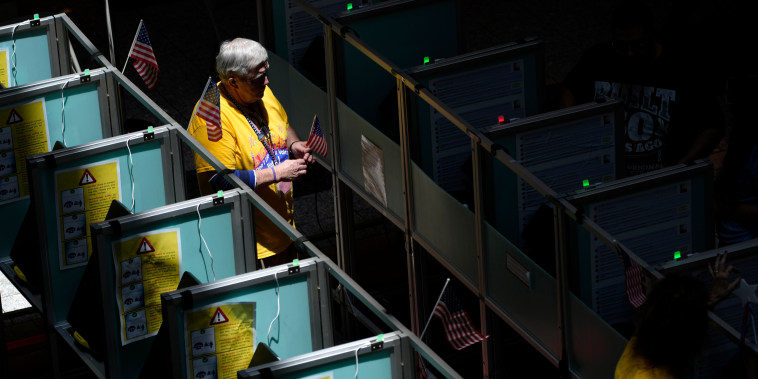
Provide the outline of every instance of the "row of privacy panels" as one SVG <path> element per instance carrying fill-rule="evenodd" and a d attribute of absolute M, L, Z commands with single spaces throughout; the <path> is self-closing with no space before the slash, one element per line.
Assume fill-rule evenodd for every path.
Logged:
<path fill-rule="evenodd" d="M 137 377 L 148 362 L 163 320 L 160 299 L 161 294 L 194 284 L 207 283 L 241 274 L 255 268 L 251 255 L 254 248 L 251 225 L 251 205 L 246 194 L 238 190 L 231 190 L 219 195 L 206 196 L 158 207 L 133 214 L 126 214 L 92 225 L 93 255 L 81 279 L 65 323 L 59 324 L 58 333 L 73 346 L 76 338 L 84 338 L 89 346 L 84 357 L 94 371 L 106 377 Z"/>
<path fill-rule="evenodd" d="M 31 227 L 22 229 L 10 256 L 34 288 L 40 281 L 44 306 L 51 325 L 64 319 L 76 288 L 92 251 L 91 224 L 104 220 L 114 200 L 126 205 L 130 212 L 139 212 L 172 203 L 183 194 L 182 181 L 176 182 L 173 174 L 180 171 L 181 163 L 172 152 L 178 148 L 178 139 L 169 126 L 155 129 L 151 138 L 145 138 L 144 133 L 126 134 L 30 157 L 27 160 L 32 205 L 25 218 Z M 37 249 L 26 249 L 27 244 L 36 244 Z"/>
<path fill-rule="evenodd" d="M 615 205 L 631 200 L 631 207 L 641 207 L 645 199 L 622 199 L 626 193 L 651 186 L 652 178 L 636 178 L 636 184 L 626 183 L 610 198 L 601 200 L 602 187 L 624 177 L 622 107 L 616 102 L 586 104 L 559 111 L 536 114 L 530 113 L 525 99 L 523 114 L 510 117 L 506 111 L 500 117 L 484 116 L 480 129 L 538 179 L 563 196 L 574 196 L 579 204 L 584 196 Z M 535 189 L 529 177 L 517 176 L 498 159 L 489 159 L 484 166 L 486 204 L 493 204 L 485 222 L 485 279 L 488 303 L 503 317 L 525 328 L 547 352 L 560 356 L 558 322 L 552 254 L 535 255 L 529 251 L 525 230 L 534 230 L 547 206 L 550 227 L 531 237 L 547 242 L 552 240 L 552 212 L 540 189 Z M 443 167 L 444 154 L 470 156 L 468 137 L 452 126 L 450 134 L 460 136 L 448 138 L 441 127 L 427 121 L 414 121 L 414 117 L 446 119 L 422 100 L 411 95 L 413 100 L 429 109 L 409 112 L 414 133 L 425 133 L 428 137 L 416 137 L 422 144 L 410 144 L 415 164 L 411 167 L 415 238 L 445 261 L 474 289 L 478 285 L 474 215 L 468 209 L 473 204 L 455 193 L 455 188 L 466 188 L 467 183 L 445 183 L 445 170 L 462 174 L 458 167 Z M 375 121 L 349 106 L 350 99 L 337 102 L 338 130 L 331 130 L 333 123 L 322 122 L 328 132 L 336 134 L 339 144 L 339 177 L 397 224 L 403 226 L 403 203 L 400 149 L 393 135 Z M 573 284 L 569 305 L 571 334 L 578 336 L 590 331 L 602 337 L 597 349 L 584 347 L 571 350 L 572 367 L 584 373 L 607 373 L 612 367 L 599 368 L 590 364 L 596 356 L 617 357 L 626 341 L 606 323 L 619 321 L 611 317 L 630 317 L 630 309 L 614 310 L 614 306 L 623 308 L 624 295 L 612 294 L 606 299 L 593 298 L 588 285 L 597 277 L 623 269 L 620 258 L 602 252 L 601 244 L 580 225 L 570 232 L 577 243 L 571 250 L 582 252 L 572 264 L 581 269 Z M 677 251 L 698 251 L 713 246 L 706 231 L 713 221 L 703 205 L 708 196 L 708 176 L 712 169 L 706 162 L 690 168 L 678 167 L 661 175 L 671 181 L 660 188 L 680 186 L 681 195 L 671 194 L 678 202 L 665 203 L 657 209 L 666 215 L 654 219 L 650 228 L 657 242 L 675 235 L 661 251 L 666 256 Z M 471 124 L 485 113 L 473 109 L 487 99 L 466 104 L 461 96 L 449 95 L 445 91 L 464 93 L 456 88 L 457 74 L 466 70 L 444 60 L 410 69 L 427 88 L 435 87 L 434 96 L 447 97 L 444 103 L 463 116 L 471 106 L 467 121 Z M 279 98 L 287 109 L 305 110 L 308 115 L 327 111 L 328 98 L 310 72 L 283 69 L 270 79 L 275 93 L 279 84 L 306 89 L 315 96 L 309 96 L 310 104 L 295 104 L 294 99 Z M 652 221 L 645 212 L 628 212 L 620 215 L 622 225 Z M 650 248 L 637 243 L 636 236 L 619 232 L 619 240 L 636 250 Z M 526 60 L 506 62 L 511 74 L 517 71 Z M 434 65 L 441 67 L 437 77 L 427 80 L 424 76 L 427 70 L 432 74 Z M 272 66 L 288 68 L 278 57 L 270 56 Z M 472 65 L 485 59 L 473 56 L 461 60 Z M 600 273 L 593 276 L 593 263 L 604 262 Z M 388 85 L 395 86 L 395 77 L 384 71 Z M 602 309 L 611 309 L 602 321 L 597 314 Z M 618 291 L 617 275 L 617 281 L 603 289 Z M 512 90 L 527 82 L 514 80 Z M 591 253 L 588 238 L 593 241 L 595 253 Z M 452 144 L 456 140 L 465 142 L 456 148 Z M 512 111 L 519 101 L 510 101 Z M 367 92 L 380 92 L 369 86 Z"/>
<path fill-rule="evenodd" d="M 189 285 L 235 277 L 254 268 L 254 262 L 244 254 L 251 254 L 250 199 L 237 190 L 225 194 L 175 203 L 183 198 L 181 161 L 173 161 L 178 145 L 173 125 L 114 138 L 120 131 L 113 80 L 105 69 L 82 75 L 60 76 L 61 70 L 23 84 L 26 77 L 13 64 L 27 58 L 18 32 L 27 30 L 23 24 L 11 28 L 13 44 L 10 85 L 16 87 L 2 92 L 9 99 L 5 145 L 12 151 L 4 156 L 3 174 L 16 170 L 14 158 L 28 165 L 29 176 L 23 186 L 28 192 L 26 208 L 10 217 L 19 220 L 19 226 L 9 238 L 18 242 L 0 264 L 3 270 L 35 305 L 44 311 L 46 320 L 100 377 L 137 376 L 151 356 L 153 342 L 160 334 L 162 319 L 158 296 L 168 290 Z M 313 294 L 313 280 L 288 283 L 285 279 L 280 294 L 288 296 L 280 321 L 286 321 L 289 327 L 278 333 L 271 345 L 280 358 L 314 350 L 331 344 L 330 317 L 325 299 Z M 34 143 L 47 148 L 29 153 L 12 148 L 25 138 L 16 134 L 22 125 L 9 126 L 31 120 L 45 132 L 36 134 Z M 91 124 L 77 117 L 96 118 L 102 116 L 103 134 L 85 128 Z M 34 103 L 32 114 L 25 107 L 29 96 L 47 97 Z M 273 307 L 254 311 L 255 318 L 269 317 Z M 237 315 L 233 309 L 220 314 L 216 321 Z M 279 279 L 274 271 L 275 295 L 280 296 Z M 93 83 L 98 96 L 84 98 Z M 24 249 L 32 245 L 39 245 L 40 254 L 28 254 L 36 249 Z M 269 294 L 253 298 L 260 302 L 271 299 Z M 301 276 L 310 277 L 307 261 L 303 270 Z M 51 119 L 59 113 L 60 124 L 55 126 Z M 109 94 L 113 103 L 103 105 Z M 387 346 L 394 346 L 394 339 L 389 337 Z M 81 134 L 93 139 L 80 140 Z M 307 283 L 308 294 L 302 291 Z"/>
<path fill-rule="evenodd" d="M 554 277 L 535 264 L 497 230 L 486 223 L 486 249 L 490 268 L 497 273 L 486 273 L 488 288 L 492 289 L 487 297 L 491 307 L 500 315 L 530 332 L 543 351 L 556 357 L 560 356 L 560 332 L 557 328 L 556 287 Z M 392 221 L 401 226 L 404 222 L 400 148 L 398 144 L 343 103 L 337 102 L 337 115 L 339 122 L 339 178 L 379 209 Z M 435 252 L 472 286 L 476 288 L 477 278 L 476 243 L 474 215 L 469 208 L 436 183 L 420 166 L 413 164 L 411 177 L 415 215 L 414 238 L 430 250 Z M 328 102 L 327 95 L 318 87 L 275 55 L 269 55 L 270 62 L 273 67 L 270 86 L 294 119 L 298 112 L 325 114 Z M 610 362 L 607 368 L 589 364 L 599 354 L 610 357 L 623 349 L 625 340 L 594 314 L 590 308 L 574 297 L 572 303 L 575 316 L 572 326 L 577 334 L 590 329 L 598 329 L 600 343 L 594 348 L 576 349 L 575 367 L 582 367 L 585 373 L 597 372 L 606 373 L 612 369 Z M 618 120 L 619 108 L 617 102 L 607 104 L 582 106 L 555 115 L 556 122 L 570 125 L 579 124 L 576 128 L 606 128 L 612 135 L 621 124 Z M 533 284 L 529 287 L 516 275 L 502 275 L 507 263 L 516 271 L 520 265 L 529 267 Z M 287 97 L 287 88 L 300 88 L 309 92 L 308 101 L 298 101 Z M 490 188 L 492 196 L 503 196 L 502 192 L 517 193 L 518 189 L 513 185 L 509 188 Z M 612 157 L 617 152 L 616 145 L 609 143 L 601 147 Z M 324 117 L 321 125 L 327 133 L 332 132 L 329 119 Z M 581 185 L 584 174 L 578 177 L 565 179 Z M 512 260 L 503 253 L 506 246 L 513 249 Z M 617 164 L 606 165 L 613 175 Z M 506 279 L 507 288 L 502 285 L 501 279 Z M 544 125 L 553 126 L 548 121 L 534 128 Z M 593 153 L 592 149 L 577 154 Z M 291 120 L 296 129 L 299 123 Z"/>
<path fill-rule="evenodd" d="M 320 258 L 311 258 L 288 265 L 244 273 L 240 272 L 239 245 L 251 245 L 251 237 L 238 231 L 251 229 L 243 221 L 250 219 L 251 193 L 232 190 L 220 196 L 212 195 L 109 219 L 91 226 L 95 249 L 80 284 L 66 322 L 55 325 L 58 332 L 77 352 L 83 349 L 75 342 L 82 337 L 88 342 L 89 353 L 81 356 L 100 377 L 185 377 L 216 373 L 217 377 L 234 377 L 237 370 L 248 369 L 257 350 L 272 351 L 285 368 L 305 359 L 310 363 L 306 367 L 326 365 L 340 378 L 355 365 L 331 364 L 337 353 L 316 351 L 333 345 L 330 294 L 327 267 Z M 397 347 L 390 342 L 381 353 L 370 345 L 359 355 L 364 374 L 382 377 L 409 377 L 407 358 L 399 359 Z M 159 295 L 162 302 L 154 302 Z"/>
<path fill-rule="evenodd" d="M 0 26 L 0 89 L 14 87 L 68 74 L 70 73 L 71 61 L 69 54 L 69 46 L 68 31 L 59 16 L 45 17 L 21 21 L 17 23 Z"/>
<path fill-rule="evenodd" d="M 28 181 L 27 158 L 48 152 L 57 147 L 77 146 L 119 134 L 121 129 L 116 84 L 113 73 L 107 69 L 95 69 L 87 76 L 75 74 L 48 79 L 32 84 L 22 85 L 0 91 L 0 212 L 7 221 L 6 226 L 0 230 L 0 237 L 6 241 L 13 241 L 18 233 L 24 216 L 29 208 L 32 195 Z M 10 243 L 0 246 L 0 257 L 7 257 L 10 252 Z"/>
<path fill-rule="evenodd" d="M 11 245 L 9 256 L 2 259 L 0 266 L 4 273 L 36 308 L 42 312 L 49 330 L 61 323 L 65 323 L 74 303 L 80 283 L 88 268 L 93 267 L 87 263 L 95 255 L 93 225 L 115 215 L 146 211 L 173 203 L 184 196 L 181 162 L 177 129 L 170 125 L 143 132 L 120 135 L 27 157 L 26 171 L 29 175 L 30 206 L 28 211 L 17 216 L 21 222 L 21 228 Z M 99 298 L 90 296 L 86 301 L 93 304 Z M 98 283 L 89 288 L 101 288 Z M 53 334 L 47 340 L 56 341 Z"/>
<path fill-rule="evenodd" d="M 298 378 L 353 378 L 356 374 L 363 378 L 415 378 L 415 354 L 406 336 L 391 330 L 385 335 L 362 339 L 333 347 L 327 264 L 317 257 L 286 265 L 260 270 L 211 283 L 193 286 L 162 295 L 164 322 L 170 343 L 170 377 L 201 377 L 206 376 L 250 378 L 267 377 Z M 456 377 L 455 372 L 445 372 L 445 376 Z"/>

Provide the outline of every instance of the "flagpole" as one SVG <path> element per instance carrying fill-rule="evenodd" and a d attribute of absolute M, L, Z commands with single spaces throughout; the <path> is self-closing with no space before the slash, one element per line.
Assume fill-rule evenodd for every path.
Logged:
<path fill-rule="evenodd" d="M 132 51 L 138 37 L 139 32 L 141 29 L 143 22 L 142 18 L 141 20 L 136 33 L 132 43 L 129 51 L 126 57 L 125 62 L 124 68 L 122 70 L 122 75 L 128 63 L 129 57 Z"/>
<path fill-rule="evenodd" d="M 113 65 L 117 64 L 116 63 L 115 59 L 114 44 L 112 32 L 111 20 L 108 0 L 105 0 L 106 21 L 108 34 L 109 48 L 111 63 Z"/>
<path fill-rule="evenodd" d="M 432 309 L 434 310 L 440 301 L 443 294 L 448 284 L 449 284 L 450 278 L 447 278 L 447 279 L 437 300 L 434 305 Z M 427 329 L 429 324 L 431 321 L 434 314 L 434 311 L 432 311 L 421 334 L 420 333 L 419 339 L 422 339 Z"/>

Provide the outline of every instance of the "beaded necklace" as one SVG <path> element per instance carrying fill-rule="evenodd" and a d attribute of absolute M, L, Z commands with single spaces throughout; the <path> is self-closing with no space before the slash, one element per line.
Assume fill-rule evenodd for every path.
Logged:
<path fill-rule="evenodd" d="M 223 84 L 221 88 L 225 95 L 246 119 L 259 140 L 264 147 L 271 158 L 274 165 L 278 165 L 280 162 L 273 150 L 272 145 L 270 130 L 268 126 L 265 122 L 262 117 L 257 117 L 262 126 L 260 130 L 240 105 L 227 91 Z"/>

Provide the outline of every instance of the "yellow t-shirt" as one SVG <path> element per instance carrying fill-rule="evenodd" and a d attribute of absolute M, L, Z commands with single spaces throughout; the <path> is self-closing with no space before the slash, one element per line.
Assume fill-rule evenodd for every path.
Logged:
<path fill-rule="evenodd" d="M 230 170 L 258 170 L 273 167 L 273 161 L 263 145 L 258 139 L 244 115 L 229 101 L 221 95 L 220 101 L 222 137 L 217 141 L 209 140 L 205 120 L 200 117 L 194 117 L 189 127 L 189 133 L 211 152 L 222 163 Z M 286 144 L 288 124 L 287 114 L 268 86 L 261 101 L 266 109 L 271 137 L 271 144 L 280 162 L 289 158 Z M 255 235 L 257 243 L 257 255 L 259 259 L 266 258 L 284 250 L 291 244 L 292 240 L 256 208 L 254 212 Z M 293 204 L 293 190 L 281 196 L 276 184 L 272 184 L 266 187 L 258 187 L 255 192 L 294 227 Z M 195 153 L 196 170 L 198 174 L 215 170 L 203 159 Z"/>
<path fill-rule="evenodd" d="M 657 368 L 653 367 L 643 358 L 635 354 L 633 348 L 636 338 L 632 337 L 628 342 L 622 355 L 617 364 L 615 372 L 615 379 L 674 379 L 670 372 L 664 368 Z"/>

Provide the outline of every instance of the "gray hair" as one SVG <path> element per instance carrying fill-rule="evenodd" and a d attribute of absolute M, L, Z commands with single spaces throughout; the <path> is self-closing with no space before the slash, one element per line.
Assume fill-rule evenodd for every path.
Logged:
<path fill-rule="evenodd" d="M 236 39 L 224 41 L 221 45 L 216 60 L 216 69 L 220 79 L 224 80 L 230 77 L 240 77 L 246 75 L 268 59 L 267 51 L 259 42 L 244 38 L 234 38 Z"/>

